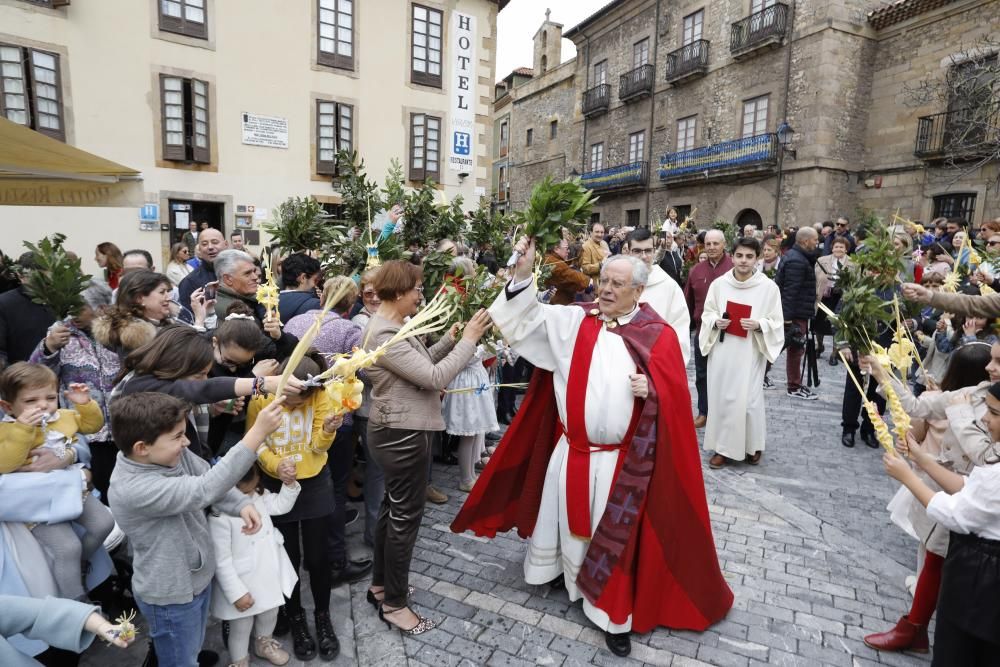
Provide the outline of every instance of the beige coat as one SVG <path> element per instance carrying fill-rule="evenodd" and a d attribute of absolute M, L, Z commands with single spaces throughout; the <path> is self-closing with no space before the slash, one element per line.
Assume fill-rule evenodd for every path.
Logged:
<path fill-rule="evenodd" d="M 400 429 L 441 431 L 445 429 L 440 394 L 466 365 L 476 351 L 476 343 L 465 340 L 456 341 L 448 334 L 429 349 L 415 337 L 391 346 L 375 365 L 367 371 L 372 387 L 369 417 L 370 424 Z M 398 324 L 377 314 L 372 316 L 362 336 L 366 349 L 371 350 L 391 338 L 400 328 Z"/>
<path fill-rule="evenodd" d="M 821 301 L 826 290 L 831 283 L 831 275 L 834 273 L 833 268 L 835 259 L 833 255 L 826 255 L 818 258 L 815 267 L 817 294 L 817 301 Z M 849 257 L 845 256 L 842 261 L 842 267 L 846 267 L 851 265 L 851 261 Z"/>
<path fill-rule="evenodd" d="M 581 250 L 580 261 L 581 271 L 596 282 L 599 280 L 601 264 L 606 257 L 610 254 L 610 250 L 606 242 L 596 243 L 590 238 L 583 245 Z"/>

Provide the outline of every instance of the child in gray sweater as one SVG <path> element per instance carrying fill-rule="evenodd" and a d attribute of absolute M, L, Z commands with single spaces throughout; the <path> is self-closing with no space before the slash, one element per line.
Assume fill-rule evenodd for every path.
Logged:
<path fill-rule="evenodd" d="M 255 461 L 265 439 L 281 424 L 283 397 L 276 400 L 258 415 L 256 423 L 214 468 L 187 449 L 186 418 L 189 406 L 179 399 L 160 393 L 138 393 L 115 399 L 110 408 L 113 438 L 120 450 L 110 484 L 109 501 L 116 520 L 129 539 L 134 551 L 133 593 L 140 610 L 149 623 L 151 637 L 161 667 L 188 667 L 195 663 L 205 635 L 211 596 L 211 586 L 216 564 L 205 511 L 209 507 L 244 519 L 244 532 L 251 535 L 261 528 L 261 520 L 249 497 L 233 488 Z"/>

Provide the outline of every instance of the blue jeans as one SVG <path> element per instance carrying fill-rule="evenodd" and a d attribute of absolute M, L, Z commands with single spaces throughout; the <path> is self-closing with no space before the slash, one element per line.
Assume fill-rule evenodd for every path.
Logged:
<path fill-rule="evenodd" d="M 137 597 L 135 599 L 140 611 L 148 622 L 158 661 L 159 667 L 197 667 L 197 657 L 204 641 L 210 606 L 212 587 L 210 584 L 189 603 L 170 605 L 153 605 L 147 604 Z"/>

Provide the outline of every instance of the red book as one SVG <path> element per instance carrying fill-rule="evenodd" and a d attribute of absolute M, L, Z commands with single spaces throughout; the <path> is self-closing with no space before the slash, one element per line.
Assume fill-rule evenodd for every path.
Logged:
<path fill-rule="evenodd" d="M 751 307 L 752 306 L 728 300 L 726 308 L 727 317 L 730 321 L 730 325 L 726 328 L 726 333 L 742 337 L 747 337 L 748 333 L 740 324 L 740 319 L 749 318 L 751 314 Z"/>

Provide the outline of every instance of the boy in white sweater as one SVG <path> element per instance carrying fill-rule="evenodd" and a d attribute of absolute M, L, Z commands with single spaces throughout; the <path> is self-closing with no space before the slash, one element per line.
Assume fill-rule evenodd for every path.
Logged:
<path fill-rule="evenodd" d="M 116 399 L 110 408 L 113 438 L 120 450 L 109 488 L 109 502 L 116 519 L 130 540 L 134 551 L 133 594 L 150 627 L 150 633 L 161 667 L 188 667 L 195 664 L 205 634 L 216 562 L 205 510 L 213 505 L 217 510 L 243 518 L 247 535 L 260 530 L 261 520 L 249 497 L 233 488 L 255 461 L 266 437 L 281 424 L 283 397 L 276 400 L 258 415 L 257 420 L 241 441 L 214 467 L 187 450 L 186 419 L 189 406 L 179 399 L 160 393 L 136 393 Z"/>

